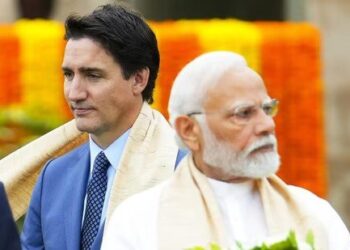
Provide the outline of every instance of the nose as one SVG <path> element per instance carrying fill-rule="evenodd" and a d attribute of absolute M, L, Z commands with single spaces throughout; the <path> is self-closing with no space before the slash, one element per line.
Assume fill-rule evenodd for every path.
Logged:
<path fill-rule="evenodd" d="M 268 115 L 263 112 L 261 112 L 256 123 L 255 128 L 255 132 L 258 136 L 259 135 L 273 134 L 275 130 L 275 123 L 273 117 L 272 117 Z"/>
<path fill-rule="evenodd" d="M 76 102 L 81 101 L 87 98 L 87 92 L 86 87 L 84 83 L 80 78 L 76 76 L 70 81 L 66 81 L 65 84 L 65 91 L 66 99 L 72 102 Z"/>

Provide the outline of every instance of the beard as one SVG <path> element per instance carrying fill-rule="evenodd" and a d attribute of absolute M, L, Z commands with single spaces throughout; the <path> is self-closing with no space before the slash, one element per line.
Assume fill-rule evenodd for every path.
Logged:
<path fill-rule="evenodd" d="M 203 157 L 204 162 L 214 168 L 219 168 L 226 176 L 243 177 L 256 179 L 269 176 L 277 172 L 280 164 L 280 158 L 277 152 L 277 142 L 275 136 L 272 134 L 263 136 L 243 150 L 238 152 L 234 150 L 230 144 L 224 141 L 221 141 L 217 139 L 208 126 L 206 121 L 202 120 L 200 123 L 203 133 L 204 142 Z M 268 145 L 273 146 L 273 150 L 271 151 L 260 153 L 256 152 L 250 155 L 252 152 L 260 148 Z"/>

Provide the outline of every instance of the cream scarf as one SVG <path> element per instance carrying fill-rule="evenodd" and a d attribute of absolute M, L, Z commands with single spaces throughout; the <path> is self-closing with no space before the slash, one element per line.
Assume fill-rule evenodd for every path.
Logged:
<path fill-rule="evenodd" d="M 192 159 L 192 154 L 183 159 L 176 172 L 162 191 L 160 199 L 158 223 L 158 249 L 165 250 L 177 250 L 184 249 L 198 245 L 203 246 L 207 246 L 211 243 L 216 243 L 225 249 L 229 249 L 228 239 L 221 214 L 213 192 L 205 176 L 197 170 Z M 276 176 L 272 176 L 256 181 L 257 186 L 261 196 L 269 232 L 269 236 L 278 235 L 285 233 L 292 229 L 297 232 L 298 238 L 305 239 L 308 230 L 312 230 L 316 243 L 316 249 L 321 250 L 327 249 L 326 229 L 319 224 L 318 219 L 300 204 L 297 197 L 290 192 L 287 185 Z"/>
<path fill-rule="evenodd" d="M 174 172 L 178 149 L 174 137 L 175 135 L 173 130 L 163 116 L 158 112 L 152 109 L 145 103 L 140 113 L 131 130 L 118 167 L 111 193 L 106 221 L 107 223 L 115 207 L 131 195 L 151 187 L 170 177 Z"/>
<path fill-rule="evenodd" d="M 176 146 L 172 129 L 163 116 L 158 112 L 150 108 L 148 104 L 144 103 L 140 113 L 132 128 L 120 162 L 111 193 L 108 211 L 108 218 L 116 206 L 128 196 L 151 186 L 170 176 L 173 172 L 178 150 Z M 71 121 L 44 135 L 7 156 L 0 161 L 0 180 L 4 182 L 14 216 L 17 219 L 25 213 L 28 207 L 32 191 L 38 175 L 46 161 L 51 158 L 59 156 L 86 142 L 88 138 L 86 134 L 77 130 L 74 121 Z"/>

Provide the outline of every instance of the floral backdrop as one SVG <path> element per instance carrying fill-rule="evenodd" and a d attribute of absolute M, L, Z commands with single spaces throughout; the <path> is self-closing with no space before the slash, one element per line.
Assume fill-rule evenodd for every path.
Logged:
<path fill-rule="evenodd" d="M 232 19 L 214 20 L 186 20 L 159 22 L 149 22 L 157 35 L 161 57 L 160 71 L 155 92 L 155 102 L 153 106 L 167 116 L 167 106 L 171 85 L 177 73 L 184 65 L 199 54 L 214 50 L 228 50 L 237 52 L 245 56 L 250 66 L 260 73 L 264 79 L 270 95 L 280 101 L 280 111 L 276 119 L 276 131 L 279 141 L 279 149 L 282 160 L 282 167 L 278 174 L 290 184 L 302 186 L 321 196 L 327 195 L 327 172 L 325 162 L 324 116 L 323 99 L 324 90 L 321 75 L 320 34 L 316 28 L 306 23 L 272 22 L 245 22 Z M 72 119 L 63 97 L 63 80 L 61 70 L 61 64 L 64 48 L 64 28 L 62 23 L 45 20 L 20 20 L 12 24 L 0 26 L 0 155 L 5 155 L 18 147 L 70 119 Z"/>

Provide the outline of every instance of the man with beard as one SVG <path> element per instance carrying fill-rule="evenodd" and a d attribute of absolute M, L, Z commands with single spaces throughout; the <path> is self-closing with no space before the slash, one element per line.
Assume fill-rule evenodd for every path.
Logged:
<path fill-rule="evenodd" d="M 274 175 L 280 164 L 274 132 L 275 126 L 273 116 L 277 114 L 278 101 L 268 95 L 261 77 L 248 67 L 244 58 L 232 52 L 211 52 L 197 58 L 184 67 L 175 80 L 170 97 L 169 108 L 170 120 L 176 130 L 180 143 L 185 145 L 191 153 L 182 160 L 173 177 L 160 185 L 130 198 L 115 211 L 107 230 L 102 249 L 186 249 L 198 245 L 207 246 L 211 243 L 216 243 L 224 249 L 233 249 L 238 241 L 248 248 L 272 237 L 286 236 L 291 229 L 302 242 L 311 231 L 314 237 L 316 249 L 350 249 L 350 236 L 344 224 L 328 202 L 301 188 L 290 186 Z"/>

